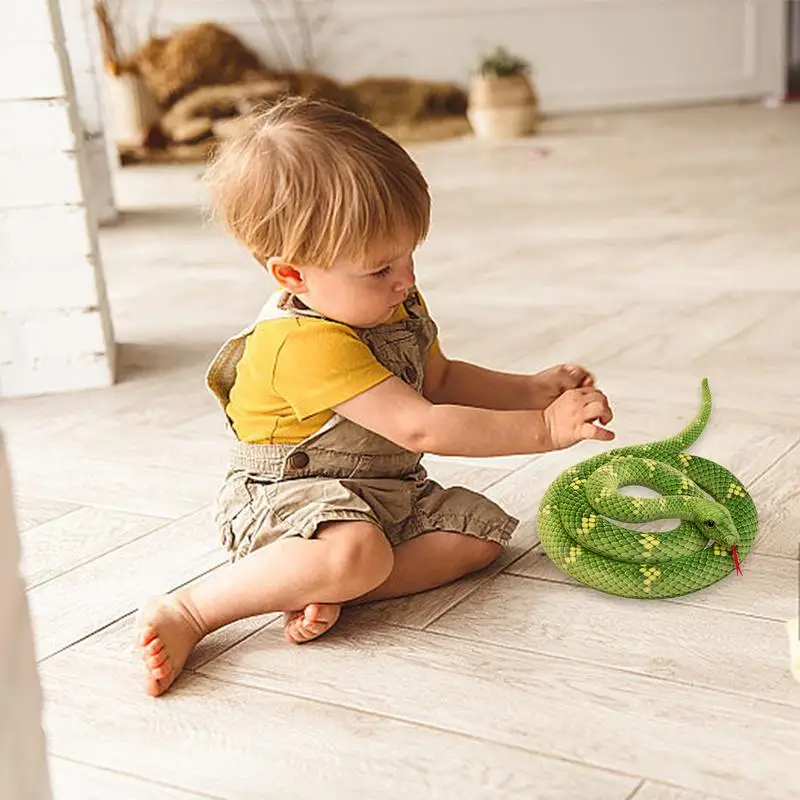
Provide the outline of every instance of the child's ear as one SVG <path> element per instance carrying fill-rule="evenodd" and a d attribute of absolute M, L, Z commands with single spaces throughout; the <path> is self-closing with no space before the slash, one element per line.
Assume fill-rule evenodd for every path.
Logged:
<path fill-rule="evenodd" d="M 279 257 L 270 257 L 267 261 L 265 266 L 273 279 L 282 287 L 295 294 L 303 293 L 307 287 L 302 273 L 293 265 L 283 260 Z"/>

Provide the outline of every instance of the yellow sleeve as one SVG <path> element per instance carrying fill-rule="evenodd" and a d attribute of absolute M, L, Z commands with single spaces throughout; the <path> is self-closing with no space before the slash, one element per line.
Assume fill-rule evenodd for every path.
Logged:
<path fill-rule="evenodd" d="M 380 364 L 369 349 L 352 330 L 343 325 L 324 321 L 315 321 L 295 328 L 285 337 L 276 356 L 273 375 L 273 388 L 293 410 L 298 419 L 302 420 L 332 408 L 375 386 L 393 374 Z"/>

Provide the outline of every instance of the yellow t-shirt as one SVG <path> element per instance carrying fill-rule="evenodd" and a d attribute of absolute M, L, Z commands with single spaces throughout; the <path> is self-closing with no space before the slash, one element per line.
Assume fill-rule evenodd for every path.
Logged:
<path fill-rule="evenodd" d="M 244 352 L 238 364 L 226 411 L 240 440 L 252 443 L 295 444 L 319 430 L 333 415 L 332 408 L 375 386 L 393 374 L 378 362 L 367 346 L 352 329 L 343 324 L 315 317 L 290 317 L 261 321 L 246 339 Z M 409 317 L 401 305 L 389 322 L 396 322 Z"/>

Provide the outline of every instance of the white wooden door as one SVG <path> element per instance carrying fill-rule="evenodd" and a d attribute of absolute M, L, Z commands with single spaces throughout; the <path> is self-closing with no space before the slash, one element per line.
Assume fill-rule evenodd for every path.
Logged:
<path fill-rule="evenodd" d="M 368 75 L 398 75 L 466 83 L 480 53 L 501 43 L 527 57 L 534 64 L 534 76 L 545 110 L 598 109 L 783 95 L 785 79 L 785 3 L 781 0 L 302 0 L 310 10 L 326 7 L 331 16 L 314 37 L 314 49 L 320 56 L 319 68 L 342 80 L 352 80 Z M 245 39 L 270 63 L 276 62 L 276 52 L 248 0 L 173 0 L 160 6 L 161 29 L 165 31 L 208 19 L 217 21 Z M 301 51 L 293 19 L 277 17 L 287 47 L 296 55 Z M 143 34 L 146 29 L 146 4 L 142 3 L 138 23 Z M 272 4 L 275 16 L 293 4 Z"/>

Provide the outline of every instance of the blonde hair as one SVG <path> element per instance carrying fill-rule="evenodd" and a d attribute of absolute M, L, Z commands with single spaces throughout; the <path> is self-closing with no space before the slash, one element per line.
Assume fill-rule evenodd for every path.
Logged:
<path fill-rule="evenodd" d="M 415 163 L 400 145 L 363 118 L 332 105 L 301 98 L 287 98 L 252 116 L 243 132 L 222 145 L 209 166 L 204 180 L 211 190 L 212 209 L 227 230 L 263 264 L 274 255 L 290 263 L 328 268 L 337 258 L 358 260 L 370 256 L 375 247 L 402 238 L 417 246 L 427 235 L 430 216 L 430 200 L 427 183 Z"/>

